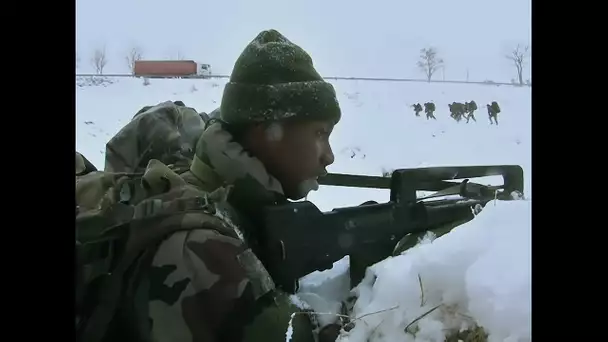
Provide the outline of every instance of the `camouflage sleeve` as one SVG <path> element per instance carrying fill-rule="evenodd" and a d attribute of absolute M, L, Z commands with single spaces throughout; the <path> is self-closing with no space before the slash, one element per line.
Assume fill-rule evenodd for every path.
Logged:
<path fill-rule="evenodd" d="M 270 277 L 255 255 L 245 245 L 242 240 L 224 235 L 215 230 L 201 230 L 177 233 L 161 244 L 153 262 L 150 283 L 149 311 L 152 321 L 152 331 L 155 341 L 161 342 L 168 341 L 284 341 L 291 314 L 298 309 L 289 302 L 289 297 L 277 293 Z M 297 319 L 293 322 L 294 335 L 291 341 L 314 341 L 311 333 L 312 329 L 306 315 L 296 315 Z"/>

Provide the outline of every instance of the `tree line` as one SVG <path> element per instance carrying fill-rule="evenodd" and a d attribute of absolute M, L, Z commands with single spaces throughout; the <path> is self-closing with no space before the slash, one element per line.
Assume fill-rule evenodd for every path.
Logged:
<path fill-rule="evenodd" d="M 106 51 L 106 47 L 102 46 L 94 49 L 88 61 L 93 68 L 95 73 L 103 76 L 105 67 L 106 67 L 109 61 Z M 144 50 L 140 46 L 134 45 L 125 52 L 123 62 L 128 69 L 132 73 L 134 69 L 135 61 L 144 59 Z M 178 49 L 176 52 L 166 57 L 166 59 L 179 60 L 185 60 L 186 56 Z M 76 68 L 78 69 L 82 64 L 82 59 L 77 50 L 76 52 Z"/>
<path fill-rule="evenodd" d="M 504 56 L 514 69 L 516 78 L 511 79 L 511 83 L 521 85 L 531 85 L 530 79 L 524 80 L 523 71 L 530 57 L 530 45 L 517 44 L 509 53 Z M 416 64 L 429 82 L 438 71 L 445 70 L 445 63 L 443 58 L 439 57 L 438 50 L 434 47 L 428 47 L 420 50 L 419 59 Z M 89 62 L 94 69 L 96 74 L 102 75 L 109 61 L 106 52 L 105 46 L 93 49 Z M 123 61 L 130 72 L 133 72 L 134 62 L 144 58 L 144 50 L 139 46 L 133 46 L 125 52 Z M 185 60 L 186 56 L 178 50 L 172 55 L 166 59 Z M 76 68 L 80 68 L 81 60 L 77 50 L 76 55 Z M 487 80 L 488 84 L 492 82 Z"/>
<path fill-rule="evenodd" d="M 530 45 L 517 44 L 509 53 L 504 55 L 504 56 L 514 68 L 515 74 L 517 78 L 512 79 L 511 83 L 522 85 L 531 85 L 531 81 L 528 79 L 524 81 L 523 72 L 528 60 L 531 56 L 530 51 Z M 435 74 L 440 70 L 445 70 L 445 64 L 443 58 L 438 57 L 438 52 L 435 47 L 421 48 L 417 66 L 424 74 L 429 83 Z M 486 82 L 491 83 L 491 80 Z"/>

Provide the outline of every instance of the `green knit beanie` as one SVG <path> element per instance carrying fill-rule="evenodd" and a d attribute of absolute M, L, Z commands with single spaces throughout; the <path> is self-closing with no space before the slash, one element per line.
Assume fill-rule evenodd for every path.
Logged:
<path fill-rule="evenodd" d="M 221 104 L 220 111 L 222 120 L 230 124 L 241 124 L 280 120 L 295 117 L 313 119 L 332 120 L 336 123 L 340 120 L 341 112 L 333 86 L 322 78 L 314 68 L 311 57 L 300 47 L 294 44 L 275 30 L 268 30 L 260 33 L 244 50 L 236 62 L 230 80 L 225 87 Z"/>

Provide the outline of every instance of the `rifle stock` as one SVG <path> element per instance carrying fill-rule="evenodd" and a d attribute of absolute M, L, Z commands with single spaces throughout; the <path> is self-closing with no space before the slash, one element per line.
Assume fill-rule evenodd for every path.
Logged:
<path fill-rule="evenodd" d="M 361 280 L 367 267 L 391 255 L 396 244 L 407 234 L 423 232 L 447 225 L 459 225 L 474 218 L 473 208 L 478 205 L 482 207 L 490 200 L 509 200 L 513 191 L 523 192 L 523 170 L 518 165 L 500 165 L 496 166 L 442 167 L 395 170 L 390 178 L 331 174 L 319 183 L 327 185 L 342 186 L 390 188 L 390 200 L 385 203 L 367 204 L 321 212 L 313 203 L 305 201 L 265 207 L 262 214 L 262 221 L 259 227 L 263 232 L 264 263 L 279 288 L 293 294 L 297 289 L 297 279 L 317 270 L 321 271 L 331 268 L 335 262 L 350 254 L 351 262 L 351 284 L 356 284 Z M 468 182 L 468 178 L 481 177 L 494 175 L 503 175 L 503 186 L 485 186 Z M 445 196 L 458 195 L 458 199 L 444 199 L 432 201 L 421 201 L 416 196 L 416 192 L 423 190 L 438 191 Z M 465 177 L 463 182 L 447 181 Z"/>

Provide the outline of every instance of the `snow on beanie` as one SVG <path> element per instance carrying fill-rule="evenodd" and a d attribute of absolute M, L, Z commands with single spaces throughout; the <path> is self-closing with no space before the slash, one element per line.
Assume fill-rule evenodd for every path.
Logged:
<path fill-rule="evenodd" d="M 239 124 L 281 120 L 292 117 L 297 117 L 313 119 L 332 120 L 336 123 L 340 120 L 341 112 L 333 86 L 322 78 L 315 69 L 311 58 L 302 48 L 294 44 L 285 37 L 275 30 L 268 30 L 260 33 L 253 41 L 248 44 L 235 63 L 231 77 L 225 87 L 221 103 L 220 110 L 222 120 L 230 124 Z"/>

